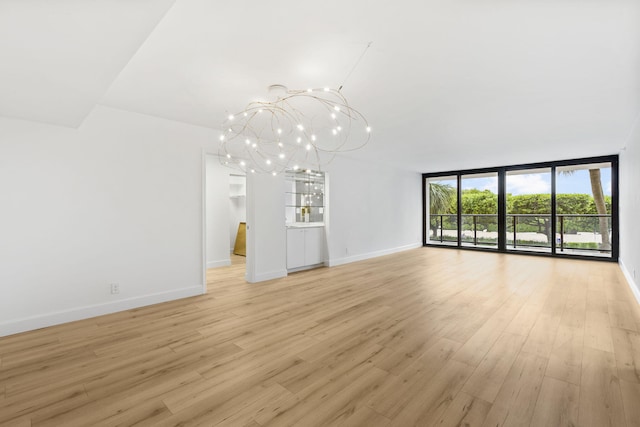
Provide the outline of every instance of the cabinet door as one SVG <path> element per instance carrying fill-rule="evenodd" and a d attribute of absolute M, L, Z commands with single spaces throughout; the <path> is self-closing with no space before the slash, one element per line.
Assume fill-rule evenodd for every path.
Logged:
<path fill-rule="evenodd" d="M 324 227 L 305 228 L 305 265 L 312 265 L 324 263 Z"/>
<path fill-rule="evenodd" d="M 297 268 L 305 265 L 305 236 L 304 229 L 287 229 L 287 269 Z"/>

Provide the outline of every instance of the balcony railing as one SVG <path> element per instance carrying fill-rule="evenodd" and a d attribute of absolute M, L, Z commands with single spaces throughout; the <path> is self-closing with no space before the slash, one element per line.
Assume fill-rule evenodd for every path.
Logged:
<path fill-rule="evenodd" d="M 551 227 L 551 214 L 507 214 L 507 236 L 512 235 L 512 242 L 507 237 L 507 246 L 514 248 L 520 247 L 531 248 L 550 248 L 550 243 L 545 232 L 540 228 L 547 230 L 550 235 Z M 527 235 L 528 239 L 522 238 L 518 240 L 518 225 L 525 227 L 539 228 L 534 232 L 536 236 Z M 526 231 L 520 230 L 521 237 L 525 233 L 530 233 L 533 231 Z M 531 222 L 535 221 L 535 224 L 523 222 L 527 220 Z M 538 238 L 540 243 L 537 243 Z"/>
<path fill-rule="evenodd" d="M 602 237 L 599 233 L 601 218 L 607 218 L 607 229 L 610 237 L 611 229 L 611 215 L 587 214 L 557 214 L 556 243 L 557 251 L 563 252 L 567 250 L 594 251 L 610 253 L 611 249 L 602 247 Z M 551 214 L 507 214 L 506 228 L 507 234 L 507 247 L 512 248 L 551 248 L 551 243 L 548 237 L 551 233 Z M 497 214 L 462 214 L 462 244 L 471 244 L 475 246 L 497 246 Z M 457 214 L 432 214 L 430 230 L 434 231 L 434 235 L 430 237 L 430 241 L 438 241 L 442 243 L 457 243 Z M 489 227 L 496 231 L 488 231 Z"/>
<path fill-rule="evenodd" d="M 465 230 L 463 224 L 463 242 L 468 243 L 470 238 L 475 246 L 487 239 L 481 234 L 479 237 L 478 233 L 486 233 L 486 228 L 477 229 L 479 225 L 485 227 L 489 222 L 493 222 L 497 231 L 497 215 L 489 214 L 462 214 L 462 223 L 466 225 L 466 220 L 470 218 L 472 222 L 471 230 Z M 447 218 L 449 223 L 457 224 L 457 214 L 432 214 L 431 218 L 437 220 L 434 224 L 436 231 L 435 241 L 439 239 L 440 243 L 449 242 L 457 242 L 457 226 L 453 229 L 444 228 L 444 219 Z M 465 231 L 472 231 L 472 236 L 469 236 Z M 497 246 L 497 234 L 495 238 Z"/>
<path fill-rule="evenodd" d="M 596 236 L 602 237 L 599 232 L 600 228 L 600 218 L 606 218 L 607 224 L 607 231 L 610 243 L 611 241 L 611 214 L 558 214 L 557 217 L 559 224 L 557 225 L 556 244 L 561 252 L 565 249 L 572 249 L 589 250 L 608 253 L 611 253 L 611 248 L 594 247 L 596 248 L 587 247 L 574 248 L 571 242 L 566 242 L 566 236 L 579 235 L 579 233 L 590 233 L 594 238 L 594 243 L 601 243 L 595 246 L 602 246 L 603 241 L 597 242 Z M 580 221 L 579 219 L 585 219 Z M 572 229 L 567 227 L 573 227 Z"/>

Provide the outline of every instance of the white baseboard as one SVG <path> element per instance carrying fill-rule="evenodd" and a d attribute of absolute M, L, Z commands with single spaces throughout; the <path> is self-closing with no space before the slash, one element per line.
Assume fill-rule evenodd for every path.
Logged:
<path fill-rule="evenodd" d="M 621 258 L 619 261 L 619 265 L 627 281 L 629 286 L 633 293 L 639 305 L 640 303 L 640 288 L 638 284 L 634 280 L 632 275 L 627 268 Z"/>
<path fill-rule="evenodd" d="M 275 279 L 279 278 L 286 277 L 288 273 L 286 269 L 282 270 L 279 270 L 265 273 L 256 275 L 252 281 L 248 276 L 245 275 L 246 281 L 250 283 L 255 283 Z"/>
<path fill-rule="evenodd" d="M 299 267 L 290 269 L 286 269 L 288 273 L 292 273 L 309 270 L 325 266 L 325 265 L 324 261 L 323 263 L 316 264 Z"/>
<path fill-rule="evenodd" d="M 417 248 L 423 246 L 421 242 L 417 242 L 412 244 L 402 246 L 394 248 L 377 251 L 356 255 L 340 258 L 334 258 L 329 260 L 326 265 L 330 267 L 341 265 L 364 260 L 381 256 L 388 255 L 395 253 Z"/>
<path fill-rule="evenodd" d="M 229 257 L 228 259 L 216 260 L 207 262 L 207 269 L 211 268 L 215 268 L 227 266 L 231 265 L 231 261 Z"/>
<path fill-rule="evenodd" d="M 203 294 L 203 285 L 196 286 L 125 299 L 104 303 L 86 306 L 19 319 L 9 321 L 0 323 L 0 337 L 70 322 L 141 307 Z"/>

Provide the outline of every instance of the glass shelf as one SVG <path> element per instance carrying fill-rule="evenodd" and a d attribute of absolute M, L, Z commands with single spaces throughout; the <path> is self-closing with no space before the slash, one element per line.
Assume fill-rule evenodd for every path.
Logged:
<path fill-rule="evenodd" d="M 322 223 L 324 219 L 324 173 L 315 171 L 290 171 L 285 173 L 285 205 L 286 221 L 289 222 L 301 223 L 305 222 L 312 223 Z"/>

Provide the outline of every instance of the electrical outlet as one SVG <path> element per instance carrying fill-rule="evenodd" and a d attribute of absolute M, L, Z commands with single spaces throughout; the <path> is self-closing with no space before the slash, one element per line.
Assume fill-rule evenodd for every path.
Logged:
<path fill-rule="evenodd" d="M 348 247 L 347 249 L 345 246 L 345 255 L 348 255 L 349 253 Z"/>
<path fill-rule="evenodd" d="M 119 294 L 120 288 L 119 284 L 115 283 L 110 284 L 111 294 Z"/>

